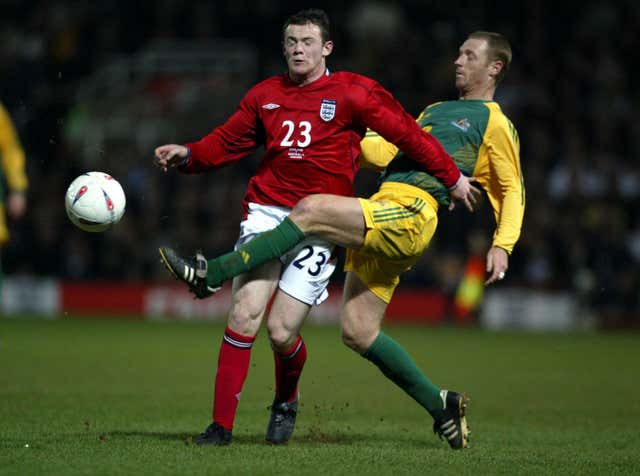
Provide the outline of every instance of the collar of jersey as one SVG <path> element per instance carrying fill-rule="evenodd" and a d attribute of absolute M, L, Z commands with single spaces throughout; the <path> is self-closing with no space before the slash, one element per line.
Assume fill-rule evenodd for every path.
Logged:
<path fill-rule="evenodd" d="M 284 80 L 286 85 L 293 88 L 309 90 L 307 89 L 314 89 L 317 87 L 323 86 L 329 79 L 332 75 L 327 67 L 324 74 L 314 81 L 304 86 L 299 86 L 296 84 L 289 78 L 288 73 L 284 73 Z"/>

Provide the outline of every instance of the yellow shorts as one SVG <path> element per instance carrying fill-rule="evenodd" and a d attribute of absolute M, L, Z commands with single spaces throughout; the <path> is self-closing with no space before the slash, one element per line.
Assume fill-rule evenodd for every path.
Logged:
<path fill-rule="evenodd" d="M 377 193 L 368 199 L 359 198 L 365 220 L 366 232 L 364 245 L 358 250 L 347 250 L 345 271 L 353 271 L 373 293 L 388 304 L 398 284 L 400 275 L 414 265 L 428 246 L 435 232 L 437 225 L 437 202 L 431 195 L 421 189 L 407 184 L 394 182 L 384 182 Z"/>
<path fill-rule="evenodd" d="M 9 235 L 6 223 L 5 212 L 4 206 L 2 202 L 0 202 L 0 245 L 5 244 L 9 239 Z"/>

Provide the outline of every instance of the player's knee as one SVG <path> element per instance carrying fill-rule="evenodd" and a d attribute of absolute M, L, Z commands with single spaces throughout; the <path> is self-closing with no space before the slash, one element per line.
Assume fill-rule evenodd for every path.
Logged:
<path fill-rule="evenodd" d="M 271 343 L 273 349 L 278 352 L 285 352 L 291 348 L 297 338 L 297 334 L 293 332 L 282 326 L 268 326 L 269 339 Z"/>
<path fill-rule="evenodd" d="M 233 306 L 229 314 L 228 323 L 229 327 L 235 332 L 245 335 L 254 335 L 259 327 L 262 315 L 264 310 L 249 306 L 239 303 L 234 305 Z"/>
<path fill-rule="evenodd" d="M 343 320 L 341 331 L 342 342 L 348 347 L 358 353 L 363 353 L 366 349 L 365 343 L 366 339 L 364 337 L 365 333 L 359 327 L 351 322 Z"/>
<path fill-rule="evenodd" d="M 374 320 L 370 319 L 367 314 L 364 314 L 356 309 L 353 309 L 347 306 L 343 311 L 341 317 L 341 330 L 342 340 L 345 345 L 360 354 L 363 354 L 370 346 L 379 332 L 379 327 Z"/>
<path fill-rule="evenodd" d="M 346 331 L 343 327 L 342 331 L 341 336 L 343 344 L 349 348 L 355 351 L 357 351 L 357 343 L 354 334 L 348 331 Z"/>
<path fill-rule="evenodd" d="M 311 195 L 306 197 L 305 197 L 298 202 L 292 210 L 290 217 L 303 231 L 307 231 L 307 228 L 313 225 L 317 208 L 319 205 L 319 196 L 315 195 Z"/>

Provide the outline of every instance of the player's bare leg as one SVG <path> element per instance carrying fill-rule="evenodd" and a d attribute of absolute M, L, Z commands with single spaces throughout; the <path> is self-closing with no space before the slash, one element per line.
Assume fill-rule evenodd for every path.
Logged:
<path fill-rule="evenodd" d="M 290 349 L 297 339 L 311 306 L 298 300 L 279 290 L 276 294 L 266 324 L 271 344 L 275 351 L 283 353 Z"/>
<path fill-rule="evenodd" d="M 296 205 L 289 216 L 292 222 L 306 235 L 317 235 L 330 242 L 346 248 L 358 249 L 363 245 L 366 229 L 361 205 L 357 198 L 323 194 L 316 194 L 304 198 Z"/>
<path fill-rule="evenodd" d="M 434 419 L 434 431 L 446 439 L 452 448 L 459 449 L 467 446 L 469 432 L 465 417 L 466 399 L 457 393 L 445 390 L 441 390 L 432 383 L 417 366 L 401 345 L 380 330 L 387 304 L 373 293 L 353 272 L 348 272 L 345 282 L 341 318 L 343 340 L 345 344 L 376 365 L 384 375 L 395 383 L 429 412 Z"/>
<path fill-rule="evenodd" d="M 276 387 L 274 398 L 271 408 L 271 414 L 266 434 L 266 440 L 274 444 L 282 444 L 287 442 L 293 434 L 299 403 L 298 381 L 306 360 L 306 346 L 300 334 L 300 330 L 310 309 L 310 305 L 306 304 L 280 290 L 276 294 L 267 321 L 269 336 L 274 352 L 274 356 Z"/>
<path fill-rule="evenodd" d="M 242 388 L 248 372 L 252 346 L 266 310 L 269 300 L 275 289 L 279 278 L 281 267 L 279 262 L 273 261 L 249 273 L 237 277 L 233 282 L 232 304 L 219 354 L 215 385 L 212 422 L 197 441 L 197 445 L 228 445 L 231 441 L 233 424 Z"/>
<path fill-rule="evenodd" d="M 239 334 L 255 336 L 260 328 L 268 303 L 277 287 L 281 269 L 280 261 L 272 261 L 250 272 L 239 276 L 233 280 L 231 309 L 228 316 L 228 327 Z"/>
<path fill-rule="evenodd" d="M 343 301 L 341 313 L 341 325 L 343 342 L 351 349 L 362 355 L 368 350 L 379 335 L 387 304 L 368 289 L 354 273 L 347 272 L 343 293 Z"/>
<path fill-rule="evenodd" d="M 264 263 L 282 256 L 311 234 L 322 239 L 344 247 L 359 248 L 364 242 L 365 224 L 359 199 L 323 194 L 307 196 L 296 205 L 289 216 L 273 229 L 259 234 L 253 239 L 236 250 L 208 261 L 207 284 L 209 288 L 219 287 L 224 281 L 251 270 Z"/>

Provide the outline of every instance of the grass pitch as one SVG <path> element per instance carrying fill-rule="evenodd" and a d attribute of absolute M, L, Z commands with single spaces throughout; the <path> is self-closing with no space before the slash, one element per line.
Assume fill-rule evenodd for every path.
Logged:
<path fill-rule="evenodd" d="M 436 384 L 467 393 L 471 399 L 468 415 L 472 432 L 471 449 L 455 453 L 432 434 L 430 418 L 413 401 L 382 376 L 375 367 L 341 345 L 337 327 L 307 327 L 303 333 L 310 353 L 301 383 L 302 404 L 294 437 L 286 447 L 269 446 L 263 441 L 273 392 L 273 363 L 265 332 L 260 335 L 254 348 L 250 373 L 242 395 L 231 447 L 194 447 L 193 438 L 209 424 L 215 363 L 224 325 L 199 323 L 161 323 L 113 320 L 58 320 L 0 319 L 0 474 L 200 474 L 295 475 L 464 474 L 639 474 L 640 460 L 640 334 L 589 334 L 567 335 L 496 334 L 468 329 L 390 327 L 385 330 L 402 343 Z"/>

